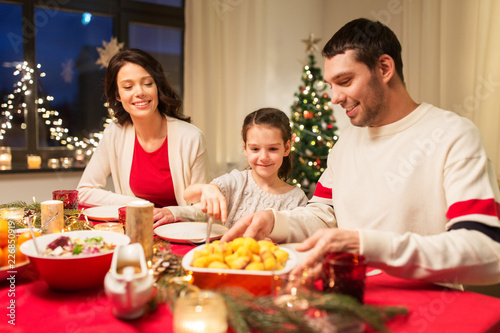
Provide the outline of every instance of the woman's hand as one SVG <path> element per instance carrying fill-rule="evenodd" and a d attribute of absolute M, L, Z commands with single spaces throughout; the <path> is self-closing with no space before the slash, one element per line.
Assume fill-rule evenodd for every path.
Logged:
<path fill-rule="evenodd" d="M 167 208 L 154 208 L 153 214 L 153 218 L 155 222 L 153 226 L 155 228 L 164 224 L 175 222 L 175 217 L 171 211 Z"/>

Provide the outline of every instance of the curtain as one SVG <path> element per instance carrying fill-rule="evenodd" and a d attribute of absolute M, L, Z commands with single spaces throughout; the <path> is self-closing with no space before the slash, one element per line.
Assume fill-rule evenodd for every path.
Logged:
<path fill-rule="evenodd" d="M 422 0 L 418 1 L 404 0 L 403 4 L 402 35 L 403 56 L 408 90 L 417 102 L 425 101 L 445 109 L 451 110 L 473 121 L 479 129 L 489 156 L 493 163 L 498 178 L 500 175 L 500 20 L 500 0 Z"/>

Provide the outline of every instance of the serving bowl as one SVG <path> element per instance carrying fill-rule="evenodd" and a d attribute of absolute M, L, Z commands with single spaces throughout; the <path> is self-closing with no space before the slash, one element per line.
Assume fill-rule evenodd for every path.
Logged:
<path fill-rule="evenodd" d="M 271 294 L 273 286 L 273 280 L 274 276 L 285 274 L 289 273 L 297 264 L 297 259 L 294 251 L 284 247 L 278 246 L 289 254 L 289 258 L 284 268 L 280 270 L 272 271 L 259 271 L 249 270 L 227 269 L 198 268 L 191 265 L 195 251 L 199 251 L 205 247 L 205 245 L 200 245 L 187 253 L 182 260 L 182 266 L 190 277 L 193 284 L 202 289 L 211 289 L 238 288 L 244 289 L 257 296 L 262 296 Z"/>
<path fill-rule="evenodd" d="M 40 276 L 52 289 L 66 291 L 84 290 L 98 287 L 102 287 L 106 273 L 109 271 L 114 251 L 107 252 L 88 255 L 81 255 L 69 257 L 48 257 L 37 253 L 32 238 L 21 245 L 20 251 L 29 258 L 30 262 L 34 265 L 38 271 Z M 116 245 L 126 245 L 130 243 L 130 238 L 123 234 L 107 231 L 101 231 L 87 230 L 85 231 L 73 231 L 61 233 L 56 233 L 40 236 L 36 238 L 36 243 L 40 251 L 44 251 L 50 243 L 61 236 L 67 236 L 71 238 L 78 238 L 83 240 L 88 238 L 101 236 L 105 242 Z"/>

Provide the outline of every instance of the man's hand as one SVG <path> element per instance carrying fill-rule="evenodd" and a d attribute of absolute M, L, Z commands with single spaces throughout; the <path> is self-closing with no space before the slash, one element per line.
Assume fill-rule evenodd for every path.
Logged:
<path fill-rule="evenodd" d="M 172 212 L 167 208 L 154 208 L 153 214 L 153 218 L 155 222 L 153 226 L 155 228 L 164 224 L 175 222 L 175 218 Z"/>
<path fill-rule="evenodd" d="M 328 229 L 323 228 L 318 230 L 311 236 L 295 247 L 296 250 L 300 252 L 311 250 L 305 260 L 292 271 L 292 274 L 299 274 L 305 267 L 313 268 L 317 268 L 317 265 L 322 262 L 328 252 L 347 252 L 359 254 L 359 234 L 357 231 L 334 228 Z"/>
<path fill-rule="evenodd" d="M 270 234 L 274 227 L 274 215 L 272 210 L 264 210 L 251 214 L 247 215 L 242 218 L 226 232 L 221 241 L 227 242 L 232 240 L 238 237 L 252 237 L 258 240 L 264 239 Z"/>

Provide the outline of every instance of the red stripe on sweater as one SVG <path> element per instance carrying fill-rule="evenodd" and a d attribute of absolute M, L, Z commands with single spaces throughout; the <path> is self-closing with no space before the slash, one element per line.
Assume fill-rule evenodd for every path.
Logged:
<path fill-rule="evenodd" d="M 330 188 L 325 187 L 320 183 L 318 181 L 315 191 L 314 196 L 321 197 L 321 198 L 332 199 L 332 189 Z"/>
<path fill-rule="evenodd" d="M 500 219 L 500 203 L 495 202 L 493 198 L 489 199 L 473 199 L 465 201 L 457 202 L 451 205 L 446 215 L 448 219 L 452 219 L 457 217 L 469 215 L 474 214 L 478 214 L 491 216 L 495 216 Z"/>

